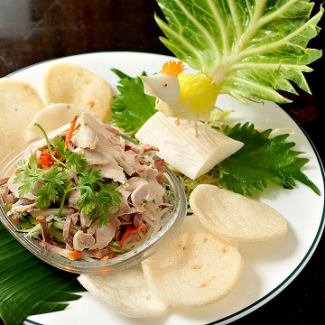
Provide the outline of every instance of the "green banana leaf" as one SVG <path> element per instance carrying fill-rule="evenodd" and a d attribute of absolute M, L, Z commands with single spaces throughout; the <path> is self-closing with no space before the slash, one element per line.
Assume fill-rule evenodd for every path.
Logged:
<path fill-rule="evenodd" d="M 21 324 L 27 316 L 31 315 L 63 310 L 68 306 L 68 302 L 81 298 L 76 292 L 81 292 L 83 289 L 76 280 L 76 276 L 57 269 L 48 265 L 34 256 L 15 240 L 0 222 L 0 320 L 6 325 L 16 325 Z"/>

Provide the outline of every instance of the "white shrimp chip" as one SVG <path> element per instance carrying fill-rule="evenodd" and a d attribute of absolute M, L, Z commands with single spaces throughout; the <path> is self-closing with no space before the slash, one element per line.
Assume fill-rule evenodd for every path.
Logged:
<path fill-rule="evenodd" d="M 234 287 L 238 280 L 242 269 L 242 259 L 236 248 L 208 233 L 179 233 L 175 237 L 164 249 L 149 258 L 142 263 L 144 274 L 148 284 L 152 289 L 166 304 L 177 307 L 199 306 L 214 302 L 224 296 Z"/>
<path fill-rule="evenodd" d="M 142 271 L 135 269 L 128 269 L 103 276 L 95 275 L 97 276 L 82 274 L 77 278 L 84 288 L 88 290 L 91 294 L 105 302 L 111 309 L 118 313 L 131 318 L 158 317 L 162 315 L 167 311 L 167 305 L 163 302 L 151 291 L 146 282 Z"/>
<path fill-rule="evenodd" d="M 36 113 L 40 111 L 44 106 L 44 104 L 36 91 L 32 86 L 27 83 L 6 78 L 2 78 L 0 81 L 0 136 L 1 140 L 0 153 L 0 160 L 6 155 L 20 146 L 25 142 L 24 136 L 24 131 Z"/>
<path fill-rule="evenodd" d="M 56 129 L 64 125 L 69 123 L 73 120 L 76 115 L 80 115 L 84 112 L 88 112 L 88 109 L 71 104 L 61 103 L 51 104 L 39 111 L 34 115 L 25 132 L 25 140 L 30 141 L 39 138 L 39 139 L 43 138 L 41 131 L 33 125 L 36 123 L 40 124 L 47 133 Z"/>
<path fill-rule="evenodd" d="M 212 233 L 220 237 L 235 241 L 243 241 L 250 242 L 267 240 L 287 234 L 287 221 L 273 208 L 261 202 L 248 198 L 236 193 L 207 184 L 202 184 L 197 186 L 191 194 L 189 202 L 192 209 L 199 218 L 202 224 Z"/>
<path fill-rule="evenodd" d="M 186 215 L 178 231 L 180 233 L 205 233 L 209 231 L 201 224 L 201 223 L 198 217 L 194 214 L 190 215 Z"/>
<path fill-rule="evenodd" d="M 87 109 L 102 120 L 107 116 L 110 111 L 113 93 L 109 84 L 103 79 L 89 70 L 77 65 L 69 63 L 58 63 L 49 68 L 45 74 L 44 83 L 44 93 L 48 104 L 53 103 L 65 103 L 74 104 Z"/>

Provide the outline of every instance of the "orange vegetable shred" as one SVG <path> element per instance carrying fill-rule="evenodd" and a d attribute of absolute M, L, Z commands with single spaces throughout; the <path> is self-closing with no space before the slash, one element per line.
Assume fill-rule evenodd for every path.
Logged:
<path fill-rule="evenodd" d="M 17 216 L 13 216 L 11 219 L 13 223 L 17 225 L 20 224 L 20 221 Z"/>
<path fill-rule="evenodd" d="M 119 242 L 121 247 L 122 246 L 123 246 L 129 237 L 133 234 L 138 233 L 143 230 L 143 229 L 145 226 L 144 224 L 140 224 L 136 229 L 134 226 L 128 226 L 126 230 L 123 234 L 121 240 Z"/>
<path fill-rule="evenodd" d="M 81 253 L 78 251 L 72 251 L 67 254 L 68 255 L 67 257 L 71 260 L 79 260 L 81 257 Z"/>
<path fill-rule="evenodd" d="M 43 169 L 49 169 L 54 163 L 54 161 L 48 149 L 44 149 L 41 154 L 42 155 L 38 158 L 38 162 Z"/>
<path fill-rule="evenodd" d="M 74 131 L 78 116 L 76 115 L 71 123 L 70 128 L 67 135 L 66 134 L 65 142 L 66 146 L 65 144 L 65 151 L 69 150 L 68 149 L 68 146 L 71 142 L 72 136 Z"/>

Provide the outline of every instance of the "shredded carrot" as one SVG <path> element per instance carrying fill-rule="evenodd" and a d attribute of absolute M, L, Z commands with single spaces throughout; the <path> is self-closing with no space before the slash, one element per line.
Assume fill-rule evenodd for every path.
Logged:
<path fill-rule="evenodd" d="M 171 60 L 164 63 L 164 64 L 162 68 L 162 73 L 170 75 L 177 75 L 183 72 L 184 70 L 184 66 L 182 61 L 177 61 Z"/>
<path fill-rule="evenodd" d="M 103 256 L 103 257 L 98 260 L 100 261 L 105 261 L 109 259 L 109 256 Z"/>
<path fill-rule="evenodd" d="M 41 156 L 38 158 L 38 162 L 44 170 L 45 169 L 49 169 L 54 163 L 54 161 L 48 149 L 44 149 L 42 152 Z"/>
<path fill-rule="evenodd" d="M 142 231 L 145 226 L 144 224 L 140 224 L 136 229 L 134 226 L 128 226 L 126 230 L 123 234 L 121 240 L 119 241 L 121 248 L 124 245 L 127 240 L 131 235 L 139 232 Z"/>
<path fill-rule="evenodd" d="M 69 150 L 68 149 L 68 146 L 71 142 L 72 136 L 74 131 L 78 116 L 76 115 L 71 123 L 70 128 L 67 135 L 66 134 L 65 143 L 65 151 Z"/>
<path fill-rule="evenodd" d="M 36 218 L 37 221 L 40 222 L 44 221 L 45 219 L 46 218 L 42 215 L 38 215 Z"/>
<path fill-rule="evenodd" d="M 79 260 L 81 257 L 81 253 L 78 251 L 70 251 L 72 252 L 68 252 L 67 257 L 71 260 Z"/>
<path fill-rule="evenodd" d="M 17 225 L 20 224 L 20 221 L 17 216 L 13 216 L 11 219 L 13 223 Z"/>

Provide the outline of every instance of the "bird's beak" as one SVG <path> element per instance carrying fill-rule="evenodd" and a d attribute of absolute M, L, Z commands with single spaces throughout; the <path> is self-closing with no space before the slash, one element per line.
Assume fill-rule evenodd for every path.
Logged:
<path fill-rule="evenodd" d="M 173 75 L 168 75 L 163 73 L 159 73 L 152 76 L 142 76 L 140 77 L 143 82 L 144 86 L 144 90 L 145 94 L 156 97 L 170 105 L 175 105 L 178 100 L 180 96 L 180 87 L 179 82 L 177 76 Z"/>

